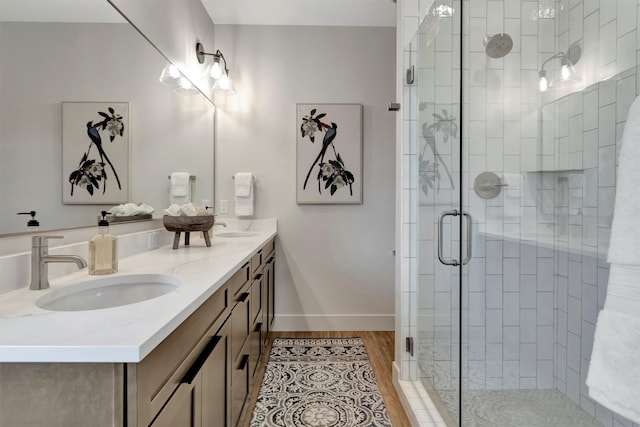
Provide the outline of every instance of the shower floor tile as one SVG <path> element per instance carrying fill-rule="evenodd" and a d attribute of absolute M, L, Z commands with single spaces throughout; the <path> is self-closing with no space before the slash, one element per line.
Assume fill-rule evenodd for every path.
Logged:
<path fill-rule="evenodd" d="M 482 391 L 473 390 L 465 392 L 463 408 L 463 426 L 470 427 L 602 427 L 602 424 L 585 412 L 558 390 L 536 390 Z M 447 408 L 451 409 L 450 413 L 455 415 L 456 407 L 456 392 L 439 392 L 442 402 Z"/>

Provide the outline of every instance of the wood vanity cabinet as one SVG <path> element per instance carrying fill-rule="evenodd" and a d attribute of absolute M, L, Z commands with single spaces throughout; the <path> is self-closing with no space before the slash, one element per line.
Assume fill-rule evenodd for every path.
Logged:
<path fill-rule="evenodd" d="M 246 404 L 252 388 L 258 386 L 254 379 L 267 337 L 267 323 L 273 320 L 273 277 L 274 243 L 273 239 L 266 244 L 208 300 L 139 364 L 127 365 L 128 389 L 128 426 L 217 427 L 235 427 L 248 416 Z"/>
<path fill-rule="evenodd" d="M 251 388 L 256 387 L 254 377 L 266 338 L 267 326 L 273 316 L 273 239 L 265 245 L 222 286 L 139 363 L 0 363 L 0 425 L 30 427 L 63 427 L 90 424 L 95 427 L 237 427 L 247 414 L 246 402 Z"/>

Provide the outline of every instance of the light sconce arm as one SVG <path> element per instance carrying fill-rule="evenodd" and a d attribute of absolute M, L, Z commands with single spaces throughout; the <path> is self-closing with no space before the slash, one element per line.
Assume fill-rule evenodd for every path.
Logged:
<path fill-rule="evenodd" d="M 214 63 L 219 63 L 221 59 L 224 64 L 224 71 L 228 73 L 228 70 L 226 60 L 224 56 L 220 50 L 218 50 L 214 53 L 206 53 L 203 46 L 200 42 L 196 42 L 196 54 L 198 62 L 202 65 L 205 61 L 205 56 L 212 56 L 214 59 Z"/>

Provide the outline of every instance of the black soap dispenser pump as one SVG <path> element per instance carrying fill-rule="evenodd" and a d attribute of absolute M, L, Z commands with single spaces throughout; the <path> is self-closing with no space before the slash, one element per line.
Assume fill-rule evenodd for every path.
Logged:
<path fill-rule="evenodd" d="M 20 212 L 16 214 L 21 215 L 30 215 L 31 217 L 27 224 L 27 231 L 38 231 L 39 229 L 39 222 L 35 219 L 36 211 L 30 211 L 28 212 Z"/>

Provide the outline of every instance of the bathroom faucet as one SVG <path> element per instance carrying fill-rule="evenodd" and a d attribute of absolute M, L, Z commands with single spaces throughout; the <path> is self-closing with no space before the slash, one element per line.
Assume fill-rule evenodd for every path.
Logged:
<path fill-rule="evenodd" d="M 78 255 L 48 255 L 48 239 L 61 239 L 65 236 L 32 236 L 31 263 L 31 279 L 30 290 L 40 290 L 50 288 L 48 277 L 48 268 L 47 264 L 52 262 L 63 263 L 67 263 L 71 262 L 76 263 L 79 269 L 87 267 L 86 261 Z"/>
<path fill-rule="evenodd" d="M 215 221 L 214 226 L 217 225 L 224 227 L 227 227 L 227 224 L 223 222 L 216 222 Z"/>

